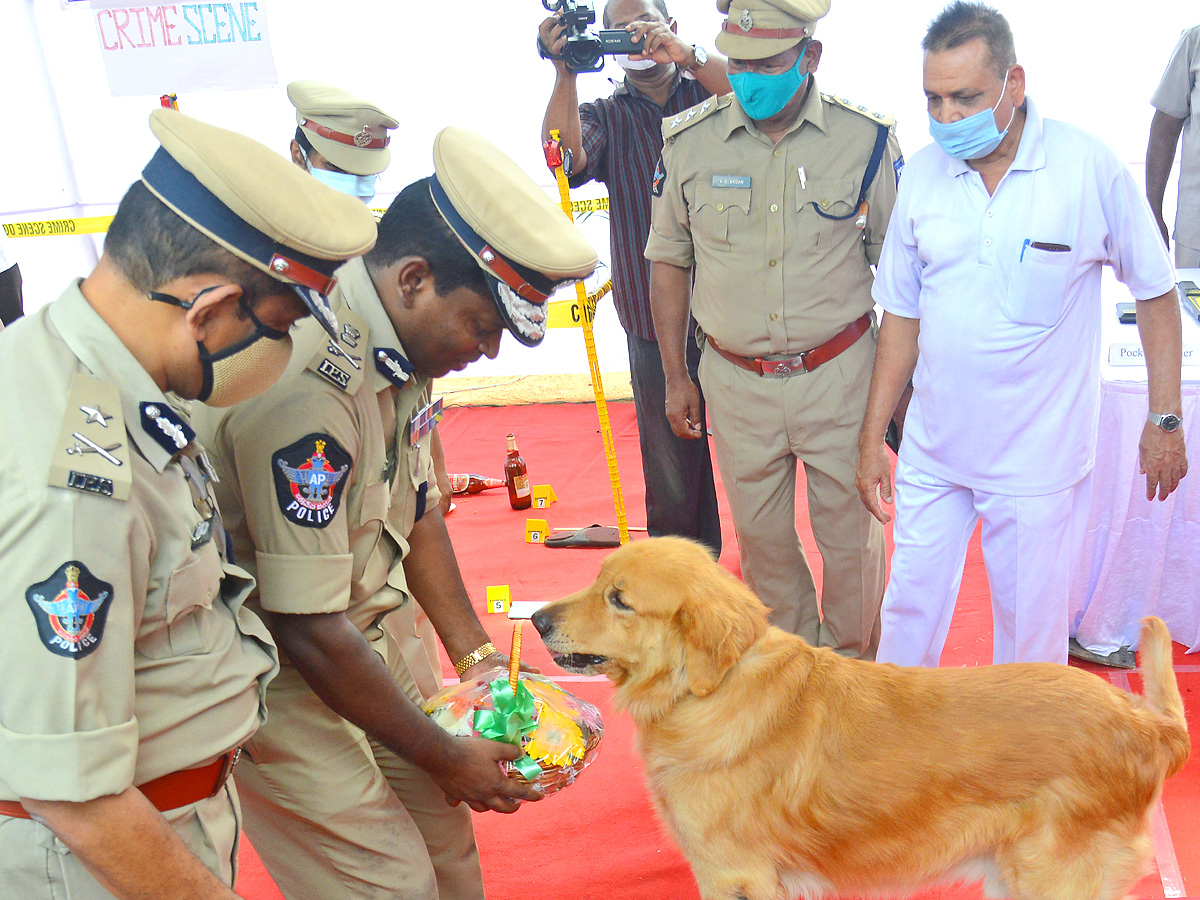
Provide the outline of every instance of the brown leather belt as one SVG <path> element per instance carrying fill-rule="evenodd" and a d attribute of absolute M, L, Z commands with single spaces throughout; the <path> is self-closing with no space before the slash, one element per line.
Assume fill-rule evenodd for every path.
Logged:
<path fill-rule="evenodd" d="M 182 807 L 216 795 L 221 790 L 237 762 L 241 752 L 239 748 L 228 752 L 210 764 L 202 767 L 174 772 L 157 778 L 138 787 L 155 808 L 164 812 Z M 0 800 L 0 815 L 28 819 L 33 818 L 19 801 Z"/>
<path fill-rule="evenodd" d="M 737 366 L 765 377 L 786 377 L 801 371 L 809 372 L 833 359 L 850 347 L 870 328 L 870 313 L 866 313 L 828 341 L 799 355 L 782 359 L 746 358 L 732 353 L 719 346 L 712 336 L 706 335 L 706 341 L 720 356 Z"/>

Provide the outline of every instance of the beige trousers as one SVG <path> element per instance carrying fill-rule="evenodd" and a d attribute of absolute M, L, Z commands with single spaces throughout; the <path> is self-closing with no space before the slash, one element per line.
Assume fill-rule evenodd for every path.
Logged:
<path fill-rule="evenodd" d="M 246 834 L 287 900 L 483 900 L 481 870 L 468 806 L 449 807 L 441 790 L 423 770 L 404 761 L 328 708 L 312 691 L 292 666 L 285 666 L 267 690 L 268 722 L 246 746 L 235 773 L 244 811 Z M 424 702 L 391 635 L 376 643 L 398 683 L 415 702 Z"/>
<path fill-rule="evenodd" d="M 879 612 L 885 583 L 884 530 L 860 502 L 854 482 L 858 434 L 864 414 L 874 356 L 875 339 L 873 329 L 840 355 L 811 372 L 784 378 L 763 377 L 736 366 L 706 347 L 698 370 L 708 408 L 716 455 L 737 534 L 743 579 L 772 610 L 771 622 L 816 646 L 829 647 L 846 656 L 874 659 L 879 637 Z M 820 605 L 811 569 L 795 527 L 797 460 L 805 466 L 810 521 L 823 564 L 823 586 Z"/>
<path fill-rule="evenodd" d="M 113 900 L 113 895 L 100 885 L 71 851 L 45 826 L 33 820 L 0 816 L 0 897 L 30 900 Z M 233 887 L 236 875 L 239 832 L 237 793 L 231 780 L 217 796 L 163 814 L 175 831 L 199 860 L 225 884 Z M 129 836 L 114 835 L 112 840 L 130 840 Z"/>

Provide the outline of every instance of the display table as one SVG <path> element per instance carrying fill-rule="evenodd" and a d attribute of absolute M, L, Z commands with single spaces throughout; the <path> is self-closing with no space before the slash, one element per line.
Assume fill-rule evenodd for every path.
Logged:
<path fill-rule="evenodd" d="M 1145 478 L 1138 470 L 1138 444 L 1147 412 L 1146 367 L 1111 364 L 1123 355 L 1110 349 L 1139 344 L 1137 326 L 1119 324 L 1114 304 L 1131 299 L 1127 290 L 1107 274 L 1103 290 L 1102 377 L 1099 431 L 1092 495 L 1082 555 L 1070 592 L 1071 633 L 1085 649 L 1104 656 L 1122 647 L 1136 647 L 1140 617 L 1154 613 L 1166 622 L 1174 639 L 1194 652 L 1200 648 L 1200 364 L 1200 325 L 1185 315 L 1183 319 L 1183 347 L 1193 350 L 1183 369 L 1183 418 L 1191 472 L 1165 501 L 1145 499 Z M 1200 283 L 1200 270 L 1178 270 L 1179 279 Z"/>

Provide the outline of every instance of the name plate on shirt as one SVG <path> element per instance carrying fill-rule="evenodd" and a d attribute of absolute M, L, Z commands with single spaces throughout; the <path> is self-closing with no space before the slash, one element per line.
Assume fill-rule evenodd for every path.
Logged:
<path fill-rule="evenodd" d="M 443 398 L 439 398 L 414 414 L 410 422 L 410 446 L 416 448 L 423 437 L 431 431 L 441 417 L 443 409 Z"/>
<path fill-rule="evenodd" d="M 1114 366 L 1146 366 L 1144 353 L 1140 343 L 1122 344 L 1114 343 L 1110 344 L 1108 364 Z M 1195 366 L 1200 365 L 1200 344 L 1192 343 L 1185 343 L 1182 347 L 1182 364 L 1186 366 Z"/>
<path fill-rule="evenodd" d="M 751 177 L 747 176 L 723 175 L 712 175 L 712 187 L 717 188 L 736 188 L 749 189 L 751 186 Z"/>

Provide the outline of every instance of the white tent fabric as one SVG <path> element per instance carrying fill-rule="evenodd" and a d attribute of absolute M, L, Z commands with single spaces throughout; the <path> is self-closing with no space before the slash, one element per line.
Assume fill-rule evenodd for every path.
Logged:
<path fill-rule="evenodd" d="M 271 89 L 180 93 L 182 111 L 253 137 L 285 153 L 295 123 L 283 87 L 297 77 L 330 81 L 371 99 L 400 118 L 390 167 L 380 183 L 380 204 L 431 169 L 430 147 L 436 131 L 449 123 L 473 128 L 497 143 L 553 192 L 539 144 L 540 124 L 553 79 L 552 69 L 533 49 L 537 25 L 546 14 L 538 0 L 380 3 L 376 0 L 259 0 L 268 20 L 279 85 Z M 0 0 L 0 32 L 5 35 L 4 115 L 6 140 L 0 143 L 0 222 L 108 214 L 156 147 L 145 121 L 159 94 L 174 91 L 168 72 L 152 96 L 111 97 L 102 61 L 94 14 L 87 0 Z M 1109 142 L 1122 158 L 1140 167 L 1152 110 L 1148 101 L 1180 31 L 1200 17 L 1192 5 L 1174 0 L 1148 0 L 1134 7 L 1105 0 L 996 0 L 1013 25 L 1020 60 L 1043 115 L 1074 121 Z M 838 0 L 816 32 L 825 49 L 817 79 L 820 87 L 897 115 L 901 144 L 908 155 L 928 142 L 918 48 L 925 26 L 943 5 L 942 0 Z M 69 278 L 91 270 L 100 240 L 78 236 L 25 238 L 8 242 L 10 252 L 23 266 L 28 307 L 34 308 L 56 297 Z M 586 372 L 587 364 L 577 332 L 560 329 L 533 351 L 506 340 L 498 360 L 477 362 L 466 374 Z M 670 5 L 685 39 L 711 47 L 722 18 L 710 0 L 674 0 Z M 595 324 L 602 371 L 625 367 L 624 337 L 606 301 Z M 582 98 L 607 94 L 621 71 L 611 62 L 602 74 L 580 76 Z M 605 258 L 608 238 L 602 220 L 585 226 Z M 599 196 L 603 188 L 591 185 L 580 196 Z"/>

